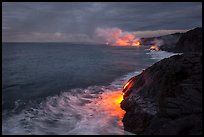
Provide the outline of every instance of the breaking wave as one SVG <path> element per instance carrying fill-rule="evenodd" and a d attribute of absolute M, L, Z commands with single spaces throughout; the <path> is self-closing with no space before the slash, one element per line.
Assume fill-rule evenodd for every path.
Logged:
<path fill-rule="evenodd" d="M 151 59 L 159 60 L 170 57 L 174 55 L 183 54 L 181 53 L 177 53 L 162 51 L 156 51 L 147 49 L 151 52 L 147 52 L 146 54 L 149 54 L 151 57 Z"/>
<path fill-rule="evenodd" d="M 62 135 L 66 134 L 73 135 L 81 135 L 79 134 L 88 135 L 131 135 L 132 133 L 125 131 L 122 123 L 122 119 L 124 115 L 125 111 L 120 108 L 120 103 L 123 99 L 122 94 L 122 87 L 127 80 L 133 76 L 137 75 L 143 71 L 141 70 L 139 71 L 131 72 L 114 81 L 107 86 L 91 86 L 85 89 L 74 89 L 64 92 L 59 95 L 48 97 L 41 103 L 36 105 L 31 105 L 17 114 L 9 114 L 12 115 L 2 120 L 2 134 L 18 134 L 25 135 L 29 134 L 36 135 L 45 135 L 50 134 L 55 135 Z M 151 51 L 147 53 L 152 57 L 152 59 L 159 60 L 176 54 L 163 51 Z M 17 100 L 16 103 L 16 109 L 18 108 L 21 101 Z M 7 115 L 4 112 L 3 115 Z"/>
<path fill-rule="evenodd" d="M 14 114 L 3 121 L 2 126 L 2 130 L 3 134 L 29 134 L 36 135 L 57 134 L 64 135 L 62 134 L 77 135 L 81 135 L 79 134 L 88 135 L 98 135 L 102 134 L 109 135 L 118 135 L 131 134 L 131 133 L 124 131 L 122 121 L 123 116 L 125 112 L 120 107 L 120 103 L 123 99 L 121 90 L 124 83 L 131 77 L 140 73 L 140 71 L 136 71 L 128 74 L 118 79 L 113 82 L 108 86 L 91 86 L 85 89 L 73 89 L 70 91 L 64 92 L 58 96 L 48 97 L 36 107 L 30 107 L 27 109 L 25 109 L 18 114 Z M 18 104 L 18 102 L 15 103 Z"/>

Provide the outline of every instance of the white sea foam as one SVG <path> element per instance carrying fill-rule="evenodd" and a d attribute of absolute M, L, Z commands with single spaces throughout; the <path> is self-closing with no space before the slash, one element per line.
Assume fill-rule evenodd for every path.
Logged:
<path fill-rule="evenodd" d="M 175 53 L 163 51 L 159 51 L 149 50 L 150 52 L 145 53 L 148 54 L 152 57 L 151 58 L 159 61 L 159 60 L 170 57 L 174 55 L 179 55 L 183 53 Z"/>
<path fill-rule="evenodd" d="M 49 97 L 44 101 L 39 104 L 38 107 L 31 107 L 22 111 L 20 114 L 16 114 L 3 121 L 2 126 L 2 134 L 32 134 L 36 135 L 57 134 L 64 135 L 62 134 L 77 135 L 81 135 L 79 134 L 88 135 L 99 135 L 103 134 L 108 135 L 122 135 L 126 134 L 130 135 L 133 133 L 126 132 L 123 127 L 122 120 L 123 116 L 125 112 L 120 107 L 120 103 L 122 100 L 122 87 L 125 82 L 134 75 L 140 74 L 140 71 L 135 71 L 124 76 L 114 81 L 108 86 L 92 86 L 85 89 L 74 89 L 70 91 L 61 93 L 61 95 Z"/>
<path fill-rule="evenodd" d="M 25 109 L 21 112 L 3 120 L 2 125 L 2 134 L 24 134 L 22 135 L 30 134 L 38 135 L 55 134 L 61 134 L 59 135 L 67 134 L 80 135 L 78 134 L 89 135 L 99 135 L 103 134 L 109 135 L 114 134 L 118 135 L 122 135 L 126 134 L 130 135 L 133 134 L 125 131 L 121 120 L 125 112 L 120 108 L 120 103 L 122 95 L 121 92 L 123 84 L 129 79 L 133 76 L 137 75 L 143 71 L 141 70 L 139 71 L 131 72 L 114 81 L 108 86 L 92 86 L 85 89 L 74 89 L 70 91 L 64 92 L 58 96 L 49 97 L 44 101 L 40 103 L 37 107 L 32 107 Z M 152 56 L 152 59 L 160 60 L 162 59 L 176 54 L 163 51 L 150 51 L 148 54 Z M 16 102 L 17 108 L 20 101 Z"/>

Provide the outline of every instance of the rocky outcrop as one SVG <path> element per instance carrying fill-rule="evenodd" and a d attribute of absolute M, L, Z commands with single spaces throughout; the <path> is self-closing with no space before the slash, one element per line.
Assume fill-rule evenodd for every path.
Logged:
<path fill-rule="evenodd" d="M 185 54 L 181 55 L 176 55 L 169 58 L 166 58 L 156 63 L 142 72 L 142 73 L 138 75 L 133 78 L 134 83 L 128 89 L 124 96 L 124 99 L 121 103 L 121 108 L 125 110 L 126 114 L 124 115 L 123 122 L 125 130 L 138 134 L 158 135 L 163 134 L 167 135 L 186 134 L 202 134 L 202 53 L 191 53 Z"/>
<path fill-rule="evenodd" d="M 185 33 L 177 33 L 169 35 L 172 37 L 166 37 L 168 38 L 162 37 L 161 38 L 162 42 L 163 40 L 163 44 L 161 45 L 159 45 L 160 50 L 169 51 L 170 52 L 174 52 L 176 45 L 179 40 L 183 35 Z"/>
<path fill-rule="evenodd" d="M 151 45 L 151 44 L 155 42 L 153 41 L 162 41 L 162 43 L 161 48 L 162 48 L 167 51 L 168 51 L 169 48 L 170 50 L 174 48 L 175 48 L 175 46 L 179 39 L 184 33 L 174 33 L 172 34 L 166 35 L 157 37 L 143 38 L 141 38 L 141 41 L 143 45 Z M 159 46 L 161 45 L 156 45 Z"/>
<path fill-rule="evenodd" d="M 173 42 L 164 42 L 164 44 L 160 46 L 160 49 L 165 51 L 174 52 L 202 52 L 202 28 L 198 28 L 200 27 L 193 29 L 186 32 L 181 35 L 177 35 L 177 38 L 176 36 L 174 41 L 173 39 Z"/>
<path fill-rule="evenodd" d="M 175 48 L 174 52 L 202 52 L 202 28 L 196 28 L 187 32 L 183 35 L 182 36 L 177 43 Z"/>

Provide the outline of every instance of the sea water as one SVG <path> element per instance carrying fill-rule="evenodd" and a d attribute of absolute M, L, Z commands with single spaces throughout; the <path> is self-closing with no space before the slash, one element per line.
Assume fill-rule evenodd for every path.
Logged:
<path fill-rule="evenodd" d="M 125 112 L 119 107 L 122 100 L 122 86 L 131 77 L 139 74 L 144 69 L 150 66 L 161 59 L 174 54 L 163 52 L 154 52 L 147 50 L 149 46 L 133 47 L 127 47 L 111 46 L 95 44 L 59 43 L 3 43 L 2 50 L 2 134 L 45 134 L 71 134 L 75 135 L 82 134 L 100 135 L 103 134 L 107 135 L 116 134 L 122 135 L 131 133 L 125 131 L 122 123 L 122 119 Z"/>

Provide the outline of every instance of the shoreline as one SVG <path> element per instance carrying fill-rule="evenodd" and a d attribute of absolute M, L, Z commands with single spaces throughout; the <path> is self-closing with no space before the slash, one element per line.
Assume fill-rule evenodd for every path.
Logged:
<path fill-rule="evenodd" d="M 132 84 L 127 85 L 127 89 L 124 94 L 124 98 L 121 104 L 121 108 L 126 111 L 126 112 L 123 118 L 123 123 L 126 130 L 133 133 L 141 135 L 177 135 L 181 134 L 188 135 L 192 135 L 197 134 L 202 135 L 202 51 L 202 47 L 198 51 L 198 45 L 194 45 L 189 47 L 182 48 L 185 50 L 179 55 L 174 55 L 168 58 L 163 59 L 155 63 L 151 66 L 147 68 L 141 73 L 133 77 Z M 187 32 L 180 38 L 177 45 L 177 50 L 184 40 L 185 39 L 193 41 L 190 43 L 200 43 L 200 38 L 194 37 L 195 33 L 202 36 L 202 34 L 198 34 L 197 28 L 196 31 L 192 31 Z M 191 52 L 196 51 L 198 52 Z M 193 39 L 191 37 L 195 38 Z M 202 40 L 201 43 L 202 46 Z"/>

